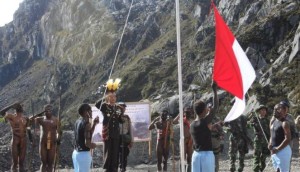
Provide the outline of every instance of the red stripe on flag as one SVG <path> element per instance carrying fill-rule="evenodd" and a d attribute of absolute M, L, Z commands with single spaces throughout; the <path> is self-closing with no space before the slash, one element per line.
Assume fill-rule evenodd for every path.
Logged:
<path fill-rule="evenodd" d="M 234 35 L 232 33 L 220 15 L 215 5 L 213 5 L 214 9 L 216 24 L 216 48 L 213 73 L 213 79 L 217 82 L 218 86 L 229 92 L 235 96 L 243 100 L 244 95 L 243 88 L 243 83 L 241 74 L 239 66 L 232 47 L 235 39 Z"/>

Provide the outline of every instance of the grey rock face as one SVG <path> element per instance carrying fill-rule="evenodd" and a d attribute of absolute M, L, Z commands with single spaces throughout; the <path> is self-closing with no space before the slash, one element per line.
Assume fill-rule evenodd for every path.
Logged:
<path fill-rule="evenodd" d="M 300 24 L 299 22 L 298 29 L 297 28 L 296 33 L 294 39 L 292 43 L 292 51 L 289 57 L 289 63 L 291 63 L 295 58 L 299 59 L 300 57 L 299 53 L 300 51 Z"/>

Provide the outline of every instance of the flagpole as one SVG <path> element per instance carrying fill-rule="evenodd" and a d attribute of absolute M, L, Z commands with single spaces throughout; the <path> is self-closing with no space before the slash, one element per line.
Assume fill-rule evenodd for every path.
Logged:
<path fill-rule="evenodd" d="M 179 98 L 179 108 L 180 122 L 179 120 L 180 126 L 180 154 L 181 168 L 181 172 L 185 172 L 184 153 L 184 137 L 183 132 L 184 134 L 183 127 L 183 111 L 182 86 L 182 77 L 181 58 L 181 48 L 180 29 L 180 13 L 179 4 L 179 0 L 175 0 L 176 2 L 176 24 L 177 42 L 177 51 L 178 69 L 178 80 Z"/>

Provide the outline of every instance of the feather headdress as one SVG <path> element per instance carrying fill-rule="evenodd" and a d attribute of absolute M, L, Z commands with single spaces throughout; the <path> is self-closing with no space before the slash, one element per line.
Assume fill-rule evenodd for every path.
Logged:
<path fill-rule="evenodd" d="M 109 79 L 106 84 L 107 90 L 108 91 L 115 91 L 119 88 L 121 80 L 122 79 L 117 78 L 116 80 L 115 78 L 115 82 L 113 79 Z"/>

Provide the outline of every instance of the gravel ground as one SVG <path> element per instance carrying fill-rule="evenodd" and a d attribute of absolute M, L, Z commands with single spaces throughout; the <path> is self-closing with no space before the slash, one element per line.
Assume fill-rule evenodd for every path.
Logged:
<path fill-rule="evenodd" d="M 134 143 L 133 149 L 131 151 L 128 160 L 128 165 L 127 172 L 156 172 L 156 160 L 155 156 L 156 136 L 153 132 L 153 138 L 151 143 L 152 161 L 149 161 L 148 151 L 149 147 L 147 142 Z M 10 143 L 11 134 L 8 125 L 0 130 L 0 172 L 7 171 L 10 167 L 11 163 L 10 150 L 9 142 Z M 73 149 L 71 145 L 72 137 L 72 132 L 64 131 L 64 138 L 60 150 L 61 150 L 60 167 L 59 172 L 70 172 L 74 171 L 72 168 L 72 162 L 71 157 Z M 220 172 L 229 172 L 230 164 L 228 154 L 228 139 L 225 139 L 225 146 L 224 151 L 220 159 Z M 104 172 L 101 167 L 103 163 L 102 161 L 103 153 L 102 149 L 96 149 L 94 153 L 93 161 L 94 165 L 93 172 Z M 169 172 L 179 172 L 179 147 L 177 144 L 174 149 L 175 155 L 175 166 L 171 158 L 168 162 Z M 291 172 L 300 172 L 300 160 L 298 150 L 294 148 L 293 153 L 294 153 L 293 157 L 292 162 Z M 244 172 L 252 172 L 253 162 L 253 150 L 248 153 L 245 160 L 245 165 Z M 40 163 L 40 159 L 38 155 L 38 151 L 36 146 L 34 161 L 34 169 L 37 171 L 39 168 Z M 264 172 L 275 172 L 270 162 L 268 166 Z M 174 144 L 179 142 L 179 138 L 175 138 Z M 296 148 L 299 146 L 297 142 L 295 142 L 294 147 Z M 28 147 L 28 153 L 31 153 L 32 148 Z M 268 157 L 267 162 L 270 160 Z M 171 156 L 172 152 L 171 150 L 170 154 Z M 31 156 L 27 156 L 28 159 Z M 173 165 L 174 167 L 175 170 L 173 170 Z M 0 126 L 1 129 L 1 123 Z"/>
<path fill-rule="evenodd" d="M 127 169 L 128 172 L 156 172 L 156 165 L 155 163 L 151 163 L 149 164 L 144 164 L 133 166 L 128 165 L 130 166 Z M 229 168 L 230 164 L 229 159 L 225 159 L 222 158 L 221 162 L 220 160 L 220 172 L 229 172 Z M 294 157 L 292 160 L 292 165 L 291 172 L 299 172 L 300 170 L 300 160 L 298 156 L 298 158 Z M 250 158 L 245 160 L 245 165 L 244 172 L 252 172 L 252 158 L 251 160 Z M 172 168 L 172 169 L 169 169 L 168 172 L 178 172 L 179 170 L 179 161 L 176 161 L 175 166 L 175 170 L 173 170 L 172 164 L 171 160 L 170 162 L 169 160 L 169 166 L 167 167 Z M 272 172 L 276 171 L 272 168 L 271 161 L 268 166 L 265 170 L 264 172 Z M 69 169 L 61 169 L 60 172 L 71 172 L 75 170 Z M 104 172 L 104 170 L 97 168 L 98 169 L 93 169 L 92 172 Z M 267 162 L 270 160 L 268 157 Z"/>
<path fill-rule="evenodd" d="M 156 166 L 156 161 L 151 161 L 148 163 L 141 163 L 138 165 L 134 165 L 132 164 L 137 164 L 137 162 L 141 162 L 139 158 L 138 159 L 131 156 L 129 158 L 129 163 L 127 169 L 128 172 L 155 172 L 157 171 Z M 227 153 L 224 152 L 221 156 L 220 159 L 220 165 L 219 172 L 229 172 L 230 164 L 229 158 Z M 245 162 L 244 172 L 252 172 L 253 162 L 253 150 L 250 150 L 248 155 L 247 153 L 246 157 Z M 299 155 L 295 150 L 293 156 L 292 161 L 291 172 L 300 172 L 300 157 Z M 179 157 L 175 155 L 175 165 L 173 165 L 173 162 L 171 158 L 168 162 L 168 172 L 179 172 L 180 170 Z M 268 165 L 264 171 L 265 172 L 275 172 L 275 171 L 272 166 L 272 164 L 269 157 L 268 159 L 267 157 L 266 163 L 268 163 Z M 104 170 L 100 168 L 95 168 L 91 171 L 94 172 L 104 172 Z M 61 169 L 60 172 L 72 172 L 75 170 L 71 169 Z M 236 167 L 238 167 L 238 160 L 236 163 Z"/>

